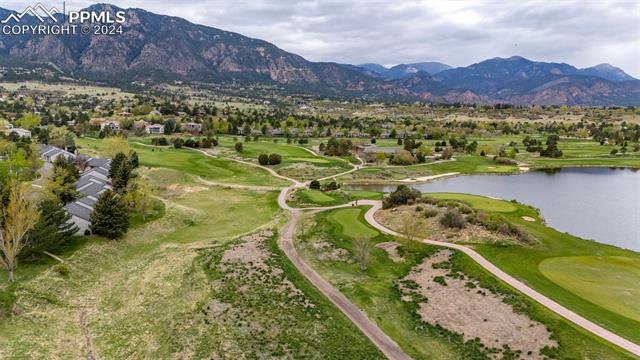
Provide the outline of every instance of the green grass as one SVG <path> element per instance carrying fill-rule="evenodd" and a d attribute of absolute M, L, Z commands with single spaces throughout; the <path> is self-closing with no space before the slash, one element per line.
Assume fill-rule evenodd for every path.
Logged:
<path fill-rule="evenodd" d="M 561 285 L 551 280 L 541 272 L 540 265 L 548 259 L 581 256 L 607 257 L 612 256 L 629 258 L 637 261 L 640 257 L 639 253 L 592 241 L 584 240 L 566 233 L 562 233 L 539 222 L 529 222 L 524 220 L 522 216 L 538 217 L 538 213 L 533 208 L 523 205 L 504 201 L 505 205 L 515 205 L 518 210 L 507 213 L 501 213 L 504 219 L 525 229 L 539 242 L 534 246 L 477 244 L 472 246 L 482 255 L 501 269 L 520 280 L 541 293 L 590 320 L 636 343 L 640 343 L 640 322 L 619 314 L 596 303 L 597 299 L 586 297 L 586 292 L 578 295 Z M 601 270 L 607 272 L 607 266 Z M 619 276 L 626 276 L 624 272 Z"/>
<path fill-rule="evenodd" d="M 274 186 L 287 186 L 289 182 L 273 177 L 263 169 L 221 158 L 214 158 L 193 150 L 168 148 L 158 149 L 134 143 L 130 143 L 132 149 L 138 153 L 140 164 L 144 166 L 166 168 L 175 170 L 199 176 L 209 180 L 223 183 L 249 185 Z M 99 148 L 99 139 L 81 138 L 78 142 L 83 146 L 95 149 Z"/>
<path fill-rule="evenodd" d="M 359 216 L 362 210 L 361 208 L 345 208 L 347 209 L 342 209 L 331 212 L 327 219 L 339 226 L 342 234 L 350 238 L 367 237 L 374 237 L 378 235 L 378 232 L 360 221 Z"/>
<path fill-rule="evenodd" d="M 277 234 L 261 242 L 270 257 L 266 264 L 269 271 L 255 272 L 264 265 L 252 264 L 237 264 L 226 266 L 220 264 L 226 250 L 233 246 L 241 246 L 244 240 L 238 239 L 224 246 L 202 250 L 198 261 L 204 269 L 210 282 L 219 285 L 211 287 L 210 299 L 202 303 L 202 311 L 209 323 L 204 332 L 193 340 L 200 343 L 195 358 L 214 358 L 221 355 L 236 358 L 275 358 L 288 357 L 293 358 L 358 359 L 380 359 L 385 358 L 372 343 L 321 293 L 297 271 L 277 245 Z M 212 310 L 210 305 L 213 301 L 230 306 L 230 311 L 208 315 Z M 296 293 L 287 286 L 293 286 L 302 293 Z"/>
<path fill-rule="evenodd" d="M 354 200 L 369 199 L 380 200 L 383 193 L 363 190 L 345 190 L 323 192 L 319 190 L 305 188 L 295 192 L 294 200 L 290 202 L 290 205 L 297 207 L 330 206 L 345 204 Z"/>
<path fill-rule="evenodd" d="M 616 313 L 640 322 L 640 271 L 640 259 L 616 256 L 571 256 L 565 257 L 550 258 L 541 262 L 539 266 L 541 272 L 553 282 L 565 288 L 579 296 Z"/>
<path fill-rule="evenodd" d="M 277 205 L 277 192 L 258 192 L 213 187 L 196 192 L 177 194 L 163 194 L 168 198 L 169 204 L 163 217 L 132 230 L 122 239 L 115 241 L 91 238 L 72 253 L 60 253 L 71 273 L 64 277 L 56 273 L 52 267 L 42 269 L 29 280 L 21 276 L 14 292 L 18 296 L 15 305 L 21 315 L 0 320 L 0 358 L 46 357 L 73 358 L 87 357 L 84 351 L 84 339 L 78 318 L 81 307 L 87 307 L 89 326 L 94 344 L 101 358 L 166 358 L 189 351 L 197 334 L 206 324 L 197 318 L 197 306 L 208 294 L 207 280 L 202 268 L 194 261 L 197 254 L 193 248 L 226 243 L 236 236 L 274 221 L 280 211 Z"/>
<path fill-rule="evenodd" d="M 438 199 L 449 199 L 461 201 L 475 208 L 489 211 L 500 212 L 512 212 L 517 210 L 517 208 L 514 204 L 500 200 L 490 198 L 476 195 L 455 193 L 427 193 L 426 196 L 432 197 Z"/>
<path fill-rule="evenodd" d="M 315 216 L 316 225 L 303 236 L 298 236 L 296 246 L 307 262 L 359 307 L 365 310 L 370 318 L 374 321 L 411 356 L 416 359 L 432 359 L 489 358 L 486 354 L 480 353 L 478 348 L 471 343 L 464 343 L 455 335 L 440 328 L 426 324 L 415 313 L 415 304 L 402 302 L 395 286 L 397 281 L 407 275 L 412 268 L 439 248 L 407 240 L 383 235 L 367 225 L 364 219 L 365 208 L 336 209 Z M 481 268 L 472 260 L 462 253 L 456 252 L 452 261 L 454 268 L 479 281 L 482 287 L 504 295 L 506 300 L 519 312 L 523 312 L 546 325 L 560 345 L 559 349 L 551 350 L 547 354 L 559 359 L 572 358 L 626 359 L 632 358 L 598 338 L 575 327 L 563 319 L 498 280 Z M 392 262 L 383 250 L 373 247 L 370 252 L 370 260 L 366 270 L 361 270 L 357 262 L 333 261 L 322 261 L 318 259 L 319 249 L 311 245 L 314 239 L 330 242 L 333 246 L 347 250 L 353 257 L 354 251 L 353 238 L 364 233 L 372 236 L 373 243 L 396 241 L 400 243 L 404 262 L 398 263 Z"/>

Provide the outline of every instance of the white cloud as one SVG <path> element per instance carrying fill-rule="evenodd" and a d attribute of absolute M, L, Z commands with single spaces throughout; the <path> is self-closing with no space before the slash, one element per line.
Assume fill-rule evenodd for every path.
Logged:
<path fill-rule="evenodd" d="M 441 61 L 454 66 L 465 66 L 491 57 L 519 55 L 536 60 L 564 62 L 580 67 L 585 67 L 605 62 L 618 66 L 640 79 L 640 1 L 572 0 L 555 1 L 531 0 L 403 1 L 356 0 L 352 1 L 224 0 L 163 0 L 117 0 L 114 4 L 123 7 L 139 7 L 153 12 L 183 17 L 191 21 L 266 40 L 288 51 L 299 54 L 312 61 L 333 61 L 347 63 L 374 62 L 388 64 L 422 61 Z M 24 0 L 3 0 L 2 7 L 20 9 L 26 5 Z M 68 8 L 78 8 L 90 5 L 91 1 L 71 0 L 66 2 Z"/>

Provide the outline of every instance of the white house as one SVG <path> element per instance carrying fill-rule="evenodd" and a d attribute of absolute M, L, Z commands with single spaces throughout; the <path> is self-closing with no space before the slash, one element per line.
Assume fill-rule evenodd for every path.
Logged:
<path fill-rule="evenodd" d="M 192 122 L 188 122 L 183 125 L 183 129 L 188 132 L 193 133 L 197 133 L 201 132 L 202 128 L 202 124 Z"/>
<path fill-rule="evenodd" d="M 16 133 L 18 136 L 22 137 L 26 137 L 31 138 L 32 134 L 31 135 L 31 131 L 21 128 L 13 128 L 7 131 L 10 133 Z"/>
<path fill-rule="evenodd" d="M 164 125 L 158 124 L 149 124 L 145 126 L 145 132 L 148 134 L 163 134 L 164 132 Z"/>
<path fill-rule="evenodd" d="M 120 130 L 120 125 L 118 121 L 107 120 L 107 121 L 102 122 L 100 125 L 100 129 L 102 130 L 106 129 L 115 130 Z"/>

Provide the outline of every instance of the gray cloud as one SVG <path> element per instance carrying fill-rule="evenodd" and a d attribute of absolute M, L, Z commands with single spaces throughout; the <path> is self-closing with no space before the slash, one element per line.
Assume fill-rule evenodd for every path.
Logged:
<path fill-rule="evenodd" d="M 465 66 L 491 57 L 519 55 L 536 60 L 566 62 L 581 68 L 607 62 L 622 68 L 633 76 L 640 78 L 640 0 L 605 1 L 543 0 L 485 0 L 375 1 L 355 0 L 351 1 L 223 0 L 114 0 L 114 4 L 123 7 L 138 7 L 154 12 L 182 17 L 191 21 L 270 41 L 285 50 L 299 54 L 312 61 L 333 61 L 347 63 L 375 62 L 385 64 L 425 61 L 441 61 L 454 66 Z M 2 7 L 20 9 L 27 5 L 25 0 L 3 0 Z M 89 5 L 92 1 L 72 0 L 67 2 L 67 7 L 76 9 Z"/>

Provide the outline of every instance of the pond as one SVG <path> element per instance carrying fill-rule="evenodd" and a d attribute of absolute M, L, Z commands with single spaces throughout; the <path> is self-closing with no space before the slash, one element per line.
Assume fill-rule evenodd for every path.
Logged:
<path fill-rule="evenodd" d="M 640 252 L 640 171 L 625 169 L 595 168 L 565 168 L 548 171 L 534 171 L 516 175 L 501 176 L 489 175 L 474 175 L 449 178 L 425 184 L 415 184 L 409 185 L 423 192 L 453 192 L 477 194 L 510 200 L 514 199 L 522 203 L 534 206 L 540 209 L 548 225 L 560 231 L 567 232 L 585 239 L 590 239 Z M 395 189 L 396 185 L 348 185 L 349 189 L 362 189 L 389 192 Z"/>

